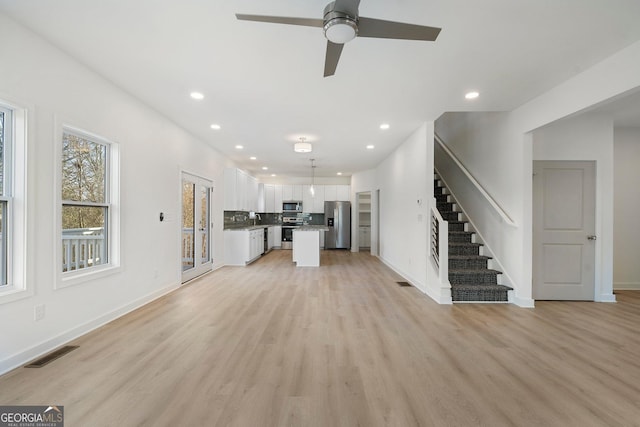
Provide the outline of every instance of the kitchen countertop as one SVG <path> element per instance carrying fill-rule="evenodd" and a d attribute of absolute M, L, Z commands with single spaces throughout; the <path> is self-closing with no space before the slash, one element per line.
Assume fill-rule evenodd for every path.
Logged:
<path fill-rule="evenodd" d="M 296 231 L 316 231 L 314 230 L 323 231 L 327 231 L 330 229 L 324 225 L 306 225 L 298 226 L 294 225 L 268 224 L 270 225 L 241 226 L 229 228 L 225 228 L 224 231 L 249 231 L 253 230 L 279 226 L 291 227 Z"/>
<path fill-rule="evenodd" d="M 272 227 L 283 226 L 279 224 L 269 224 L 267 225 L 261 225 L 241 226 L 229 228 L 225 228 L 224 231 L 248 231 L 266 228 Z"/>
<path fill-rule="evenodd" d="M 326 226 L 322 225 L 303 225 L 305 226 L 301 226 L 294 229 L 294 233 L 296 231 L 327 231 L 330 229 Z"/>

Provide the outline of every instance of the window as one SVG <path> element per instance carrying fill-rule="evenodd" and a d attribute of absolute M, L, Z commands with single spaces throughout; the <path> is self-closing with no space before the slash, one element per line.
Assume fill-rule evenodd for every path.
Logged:
<path fill-rule="evenodd" d="M 26 282 L 27 236 L 26 232 L 27 212 L 26 184 L 27 170 L 27 141 L 26 137 L 27 123 L 27 109 L 0 100 L 0 304 L 31 296 L 34 289 L 27 289 Z"/>
<path fill-rule="evenodd" d="M 12 112 L 10 109 L 0 106 L 0 288 L 5 287 L 9 284 L 7 271 L 9 254 L 8 252 L 9 244 L 9 235 L 8 231 L 11 225 L 8 214 L 11 197 L 11 173 L 10 169 L 11 161 L 12 129 Z"/>
<path fill-rule="evenodd" d="M 95 136 L 65 127 L 63 131 L 62 144 L 61 184 L 61 205 L 62 273 L 68 276 L 71 272 L 86 271 L 108 265 L 113 265 L 111 246 L 114 242 L 111 226 L 115 223 L 112 218 L 112 196 L 111 189 L 112 179 L 111 164 L 113 144 Z"/>

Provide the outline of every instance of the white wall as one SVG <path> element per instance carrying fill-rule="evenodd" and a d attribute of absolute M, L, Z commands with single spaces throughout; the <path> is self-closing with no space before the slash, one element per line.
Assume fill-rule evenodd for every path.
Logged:
<path fill-rule="evenodd" d="M 640 264 L 638 256 L 640 252 L 640 229 L 639 225 L 640 199 L 640 168 L 638 164 L 640 160 L 640 128 L 614 128 L 614 214 L 613 281 L 614 289 L 640 289 Z"/>
<path fill-rule="evenodd" d="M 0 372 L 6 371 L 179 286 L 180 276 L 180 171 L 184 170 L 214 180 L 214 211 L 213 256 L 217 266 L 223 261 L 222 169 L 230 163 L 221 155 L 153 110 L 113 85 L 31 32 L 0 14 L 0 39 L 4 41 L 0 71 L 0 98 L 28 108 L 29 134 L 28 138 L 29 254 L 27 261 L 27 286 L 33 290 L 33 296 L 0 305 Z M 54 291 L 55 264 L 52 249 L 62 246 L 55 239 L 56 194 L 60 191 L 53 184 L 54 171 L 61 165 L 54 157 L 54 148 L 60 137 L 56 131 L 62 124 L 73 125 L 119 143 L 121 164 L 121 272 L 107 277 Z M 34 305 L 45 304 L 45 319 L 34 322 Z M 160 223 L 157 216 L 162 211 L 168 214 L 168 221 Z"/>
<path fill-rule="evenodd" d="M 596 161 L 596 228 L 595 232 L 598 238 L 596 242 L 595 289 L 596 300 L 608 300 L 613 298 L 613 144 L 613 123 L 611 119 L 593 114 L 584 114 L 577 117 L 561 120 L 539 129 L 533 132 L 533 160 L 575 160 Z"/>
<path fill-rule="evenodd" d="M 386 159 L 376 168 L 377 180 L 380 191 L 380 258 L 388 265 L 425 293 L 428 293 L 427 275 L 429 202 L 433 197 L 433 122 L 420 127 Z"/>

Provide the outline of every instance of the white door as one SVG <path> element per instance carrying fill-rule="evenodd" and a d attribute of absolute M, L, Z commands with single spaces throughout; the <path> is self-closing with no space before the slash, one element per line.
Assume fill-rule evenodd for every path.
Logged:
<path fill-rule="evenodd" d="M 182 177 L 182 237 L 181 241 L 182 273 L 182 279 L 183 283 L 211 270 L 212 266 L 211 249 L 211 200 L 212 182 L 183 172 Z"/>
<path fill-rule="evenodd" d="M 595 288 L 595 162 L 583 161 L 534 161 L 533 194 L 533 298 L 539 300 L 594 300 Z"/>

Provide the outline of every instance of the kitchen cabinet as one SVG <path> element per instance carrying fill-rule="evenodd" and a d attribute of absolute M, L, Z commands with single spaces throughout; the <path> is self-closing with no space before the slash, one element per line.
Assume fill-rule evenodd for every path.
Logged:
<path fill-rule="evenodd" d="M 246 265 L 258 258 L 264 253 L 264 228 L 252 230 L 224 230 L 225 254 L 225 265 Z"/>
<path fill-rule="evenodd" d="M 371 245 L 371 240 L 370 227 L 366 226 L 360 226 L 359 229 L 359 234 L 358 239 L 360 248 L 369 248 Z"/>
<path fill-rule="evenodd" d="M 258 210 L 258 190 L 259 184 L 257 179 L 249 175 L 246 175 L 246 181 L 247 179 L 246 188 L 247 188 L 246 195 L 246 200 L 244 206 L 246 211 L 254 211 L 254 212 Z"/>
<path fill-rule="evenodd" d="M 315 194 L 312 196 L 310 191 L 311 185 L 303 185 L 303 211 L 310 213 L 324 213 L 324 203 L 325 199 L 324 194 L 325 194 L 325 190 L 323 185 L 314 185 L 314 190 Z"/>
<path fill-rule="evenodd" d="M 303 186 L 299 184 L 282 184 L 282 201 L 303 201 Z"/>
<path fill-rule="evenodd" d="M 326 185 L 324 186 L 325 196 L 325 201 L 337 201 L 337 186 L 335 185 Z"/>
<path fill-rule="evenodd" d="M 283 198 L 282 185 L 278 184 L 274 185 L 274 204 L 275 210 L 272 212 L 278 213 L 282 213 L 282 206 Z"/>
<path fill-rule="evenodd" d="M 325 196 L 325 201 L 350 201 L 350 185 L 324 185 Z"/>
<path fill-rule="evenodd" d="M 227 168 L 224 172 L 224 210 L 231 211 L 256 211 L 258 207 L 258 191 L 259 187 L 257 179 L 249 175 L 243 171 L 236 168 Z"/>
<path fill-rule="evenodd" d="M 264 195 L 265 201 L 264 210 L 261 210 L 261 212 L 270 212 L 268 213 L 276 212 L 275 197 L 275 186 L 272 184 L 264 184 Z"/>
<path fill-rule="evenodd" d="M 313 206 L 311 212 L 316 213 L 324 214 L 325 189 L 325 185 L 315 185 L 315 196 L 313 199 Z M 325 235 L 322 232 L 321 235 Z"/>
<path fill-rule="evenodd" d="M 282 184 L 282 200 L 290 201 L 293 200 L 293 185 L 286 184 Z"/>
<path fill-rule="evenodd" d="M 268 237 L 268 245 L 270 249 L 277 248 L 281 248 L 282 230 L 282 226 L 272 226 L 268 228 L 269 232 Z"/>
<path fill-rule="evenodd" d="M 350 201 L 350 185 L 337 185 L 336 192 L 336 201 Z"/>

